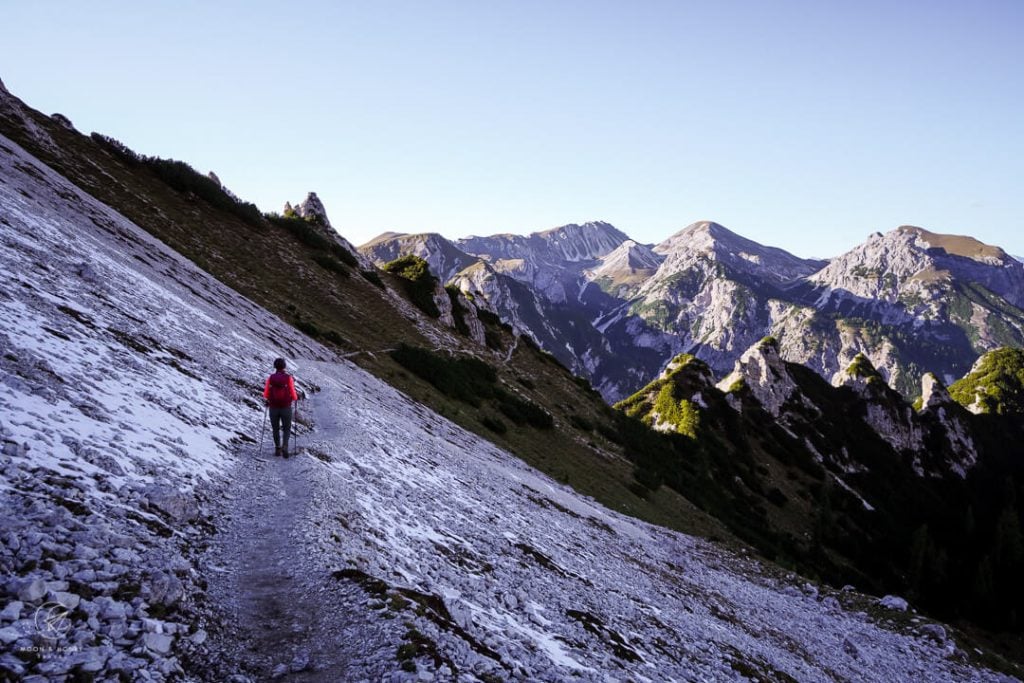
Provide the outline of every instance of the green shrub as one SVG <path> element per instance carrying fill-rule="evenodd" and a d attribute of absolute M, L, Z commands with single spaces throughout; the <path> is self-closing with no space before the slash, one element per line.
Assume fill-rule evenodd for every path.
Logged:
<path fill-rule="evenodd" d="M 505 434 L 508 430 L 507 426 L 502 421 L 498 419 L 486 416 L 481 419 L 481 424 L 491 431 L 497 434 Z"/>
<path fill-rule="evenodd" d="M 319 338 L 322 334 L 322 332 L 317 325 L 309 321 L 299 319 L 295 323 L 295 327 L 302 332 L 313 338 Z"/>
<path fill-rule="evenodd" d="M 587 419 L 577 414 L 574 413 L 569 416 L 569 422 L 579 429 L 589 432 L 593 431 L 594 425 Z"/>
<path fill-rule="evenodd" d="M 475 403 L 495 396 L 497 377 L 497 371 L 485 362 L 471 356 L 462 356 L 454 358 L 442 356 L 427 349 L 402 344 L 390 354 L 394 360 L 407 369 L 431 384 L 445 395 L 467 403 Z"/>
<path fill-rule="evenodd" d="M 540 429 L 553 428 L 554 421 L 551 415 L 541 407 L 498 386 L 498 376 L 494 367 L 472 356 L 447 357 L 423 348 L 403 344 L 390 353 L 393 359 L 408 370 L 428 382 L 444 394 L 457 400 L 476 405 L 486 399 L 494 399 L 499 411 L 517 425 L 528 425 Z M 498 433 L 505 426 L 494 428 L 484 424 Z"/>
<path fill-rule="evenodd" d="M 604 422 L 602 422 L 597 425 L 597 432 L 605 438 L 613 443 L 619 444 L 623 443 L 622 438 L 615 426 Z"/>
<path fill-rule="evenodd" d="M 347 346 L 347 341 L 340 334 L 333 330 L 329 330 L 324 332 L 322 336 L 326 340 L 340 346 Z"/>
<path fill-rule="evenodd" d="M 312 256 L 314 261 L 322 267 L 329 271 L 340 274 L 346 277 L 351 276 L 348 268 L 341 262 L 331 255 L 324 253 L 317 253 Z"/>
<path fill-rule="evenodd" d="M 517 425 L 527 424 L 539 429 L 549 429 L 553 427 L 554 423 L 552 416 L 546 411 L 532 402 L 501 389 L 496 389 L 499 410 L 507 417 Z"/>
<path fill-rule="evenodd" d="M 230 194 L 218 183 L 208 176 L 201 174 L 185 162 L 169 159 L 139 155 L 117 140 L 94 132 L 91 137 L 97 144 L 131 166 L 144 166 L 165 183 L 178 192 L 191 193 L 217 208 L 231 213 L 250 225 L 263 226 L 263 216 L 255 205 L 241 201 Z"/>
<path fill-rule="evenodd" d="M 483 308 L 478 308 L 478 318 L 486 325 L 501 326 L 501 320 L 499 316 L 490 310 Z"/>
<path fill-rule="evenodd" d="M 666 382 L 660 390 L 655 401 L 654 408 L 662 422 L 668 423 L 679 433 L 692 438 L 696 438 L 700 423 L 699 410 L 694 403 L 686 399 L 675 399 L 675 393 L 676 385 L 671 382 Z"/>
<path fill-rule="evenodd" d="M 437 318 L 441 315 L 433 298 L 436 287 L 437 279 L 430 273 L 428 263 L 419 256 L 410 254 L 394 260 L 384 265 L 383 269 L 404 279 L 406 292 L 413 304 L 430 317 Z"/>
<path fill-rule="evenodd" d="M 485 343 L 488 348 L 499 351 L 503 350 L 504 346 L 500 333 L 490 329 L 486 329 L 485 332 Z"/>
<path fill-rule="evenodd" d="M 587 378 L 573 375 L 573 382 L 578 386 L 585 391 L 589 393 L 596 393 L 592 386 L 590 382 Z"/>

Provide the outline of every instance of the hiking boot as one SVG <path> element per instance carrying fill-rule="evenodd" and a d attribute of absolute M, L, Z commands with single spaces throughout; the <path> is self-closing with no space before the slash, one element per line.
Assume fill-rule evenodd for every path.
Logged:
<path fill-rule="evenodd" d="M 282 457 L 284 458 L 288 458 L 289 456 L 289 451 L 286 449 L 282 449 Z"/>
<path fill-rule="evenodd" d="M 283 449 L 280 447 L 276 447 L 275 450 L 275 457 L 281 457 L 283 453 Z"/>

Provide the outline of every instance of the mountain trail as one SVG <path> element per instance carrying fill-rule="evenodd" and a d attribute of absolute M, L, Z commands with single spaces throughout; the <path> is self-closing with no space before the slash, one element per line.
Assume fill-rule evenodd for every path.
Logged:
<path fill-rule="evenodd" d="M 401 625 L 367 617 L 366 596 L 356 584 L 336 581 L 332 559 L 316 550 L 313 535 L 325 523 L 326 511 L 333 508 L 322 504 L 325 498 L 345 493 L 336 475 L 311 455 L 307 445 L 312 434 L 306 429 L 298 435 L 301 452 L 287 459 L 275 458 L 268 425 L 261 456 L 256 445 L 248 446 L 229 476 L 230 485 L 223 495 L 224 523 L 213 548 L 210 593 L 223 616 L 223 630 L 213 648 L 236 670 L 241 669 L 257 679 L 317 683 L 344 680 L 380 680 L 382 675 L 398 667 L 392 652 L 401 640 Z M 316 394 L 301 409 L 305 416 L 323 417 L 325 397 Z M 317 434 L 318 441 L 339 437 L 340 431 L 333 425 L 331 434 Z"/>

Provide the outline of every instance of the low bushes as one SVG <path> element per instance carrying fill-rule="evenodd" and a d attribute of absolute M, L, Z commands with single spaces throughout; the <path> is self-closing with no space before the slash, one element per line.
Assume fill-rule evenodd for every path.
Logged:
<path fill-rule="evenodd" d="M 403 278 L 406 292 L 413 304 L 430 317 L 437 318 L 441 315 L 434 300 L 434 296 L 437 280 L 430 272 L 427 262 L 413 253 L 394 260 L 384 265 L 383 270 Z"/>
<path fill-rule="evenodd" d="M 469 356 L 448 357 L 423 348 L 403 345 L 391 352 L 392 358 L 408 370 L 428 382 L 447 396 L 463 402 L 478 405 L 485 400 L 492 400 L 499 411 L 516 425 L 527 425 L 540 429 L 551 429 L 554 424 L 552 416 L 538 405 L 503 388 L 499 383 L 496 370 L 482 360 Z M 484 423 L 488 428 L 499 433 L 502 427 Z"/>

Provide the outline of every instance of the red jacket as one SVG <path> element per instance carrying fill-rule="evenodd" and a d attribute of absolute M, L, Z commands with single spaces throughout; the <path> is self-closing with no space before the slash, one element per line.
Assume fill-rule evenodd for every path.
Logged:
<path fill-rule="evenodd" d="M 265 384 L 264 397 L 267 401 L 270 408 L 289 408 L 293 402 L 298 400 L 292 376 L 282 371 L 278 371 L 268 377 Z"/>

